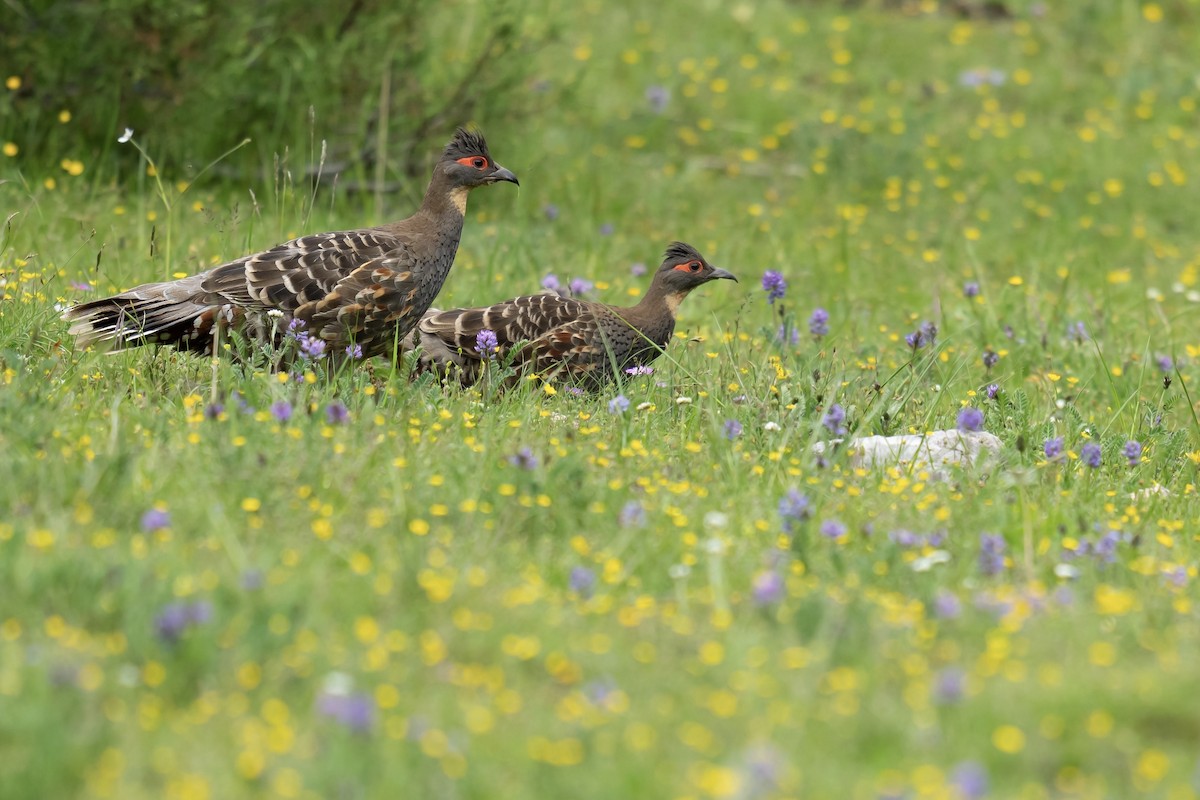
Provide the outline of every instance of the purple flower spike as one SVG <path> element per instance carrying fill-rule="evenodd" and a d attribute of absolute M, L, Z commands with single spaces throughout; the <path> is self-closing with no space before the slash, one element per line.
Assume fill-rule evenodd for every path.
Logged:
<path fill-rule="evenodd" d="M 326 419 L 329 424 L 343 424 L 349 420 L 349 412 L 346 406 L 339 401 L 334 401 L 327 406 L 326 411 Z"/>
<path fill-rule="evenodd" d="M 785 532 L 791 533 L 795 525 L 809 519 L 812 514 L 811 504 L 808 497 L 793 487 L 779 502 L 778 511 L 783 520 L 783 528 Z"/>
<path fill-rule="evenodd" d="M 820 338 L 826 336 L 829 332 L 828 321 L 829 323 L 829 313 L 823 308 L 819 307 L 812 312 L 808 322 L 810 333 L 815 337 Z"/>
<path fill-rule="evenodd" d="M 580 566 L 576 566 L 571 569 L 569 579 L 570 589 L 584 599 L 589 599 L 593 594 L 596 582 L 596 577 L 594 572 L 586 567 Z"/>
<path fill-rule="evenodd" d="M 775 605 L 781 601 L 786 593 L 786 585 L 783 577 L 776 570 L 768 570 L 760 573 L 754 578 L 751 591 L 753 602 L 760 607 L 766 607 Z"/>
<path fill-rule="evenodd" d="M 623 414 L 630 406 L 630 400 L 623 395 L 620 394 L 608 401 L 608 411 L 612 414 Z"/>
<path fill-rule="evenodd" d="M 832 433 L 839 436 L 846 434 L 847 430 L 842 423 L 845 421 L 845 411 L 839 404 L 835 403 L 830 405 L 820 422 Z"/>
<path fill-rule="evenodd" d="M 978 432 L 983 429 L 984 419 L 984 413 L 979 409 L 972 407 L 965 407 L 959 413 L 957 419 L 957 429 L 961 432 Z"/>
<path fill-rule="evenodd" d="M 644 525 L 646 521 L 646 515 L 643 507 L 637 500 L 631 500 L 624 505 L 619 513 L 618 518 L 619 524 L 623 527 L 640 527 Z"/>
<path fill-rule="evenodd" d="M 168 512 L 160 509 L 150 509 L 143 514 L 141 518 L 141 527 L 144 532 L 152 532 L 169 527 L 171 523 L 171 519 Z"/>
<path fill-rule="evenodd" d="M 845 524 L 835 519 L 831 519 L 823 522 L 820 526 L 820 533 L 830 539 L 836 540 L 845 535 L 847 531 Z"/>
<path fill-rule="evenodd" d="M 982 533 L 980 537 L 980 548 L 979 564 L 981 572 L 988 577 L 1001 573 L 1005 568 L 1005 560 L 1006 542 L 1002 536 L 989 533 Z"/>
<path fill-rule="evenodd" d="M 1134 467 L 1141 463 L 1141 460 L 1143 448 L 1140 442 L 1134 440 L 1130 440 L 1125 443 L 1122 452 L 1123 456 L 1126 458 L 1130 467 Z"/>
<path fill-rule="evenodd" d="M 522 469 L 529 470 L 536 469 L 539 464 L 539 460 L 529 447 L 522 447 L 517 453 L 508 457 L 509 463 Z"/>
<path fill-rule="evenodd" d="M 270 412 L 273 418 L 279 422 L 287 422 L 291 418 L 293 411 L 291 404 L 288 401 L 283 400 L 273 403 L 270 407 Z"/>
<path fill-rule="evenodd" d="M 342 694 L 329 692 L 324 692 L 319 696 L 317 706 L 320 713 L 338 722 L 354 733 L 364 733 L 370 730 L 374 722 L 375 714 L 375 705 L 372 697 L 365 693 Z"/>
<path fill-rule="evenodd" d="M 493 358 L 498 347 L 498 339 L 494 331 L 487 329 L 483 329 L 477 334 L 475 347 L 476 351 L 486 359 Z"/>
<path fill-rule="evenodd" d="M 951 773 L 951 781 L 958 791 L 958 795 L 965 800 L 981 800 L 987 796 L 989 791 L 989 783 L 987 769 L 977 761 L 964 761 L 954 768 Z"/>
<path fill-rule="evenodd" d="M 768 293 L 768 302 L 773 305 L 776 300 L 784 298 L 786 293 L 787 283 L 782 273 L 772 270 L 768 270 L 763 274 L 762 281 L 762 289 Z"/>

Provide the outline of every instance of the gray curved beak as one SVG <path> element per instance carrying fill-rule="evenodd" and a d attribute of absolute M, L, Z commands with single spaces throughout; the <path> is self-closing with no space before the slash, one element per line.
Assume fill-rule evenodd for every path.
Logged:
<path fill-rule="evenodd" d="M 509 170 L 497 164 L 495 172 L 488 177 L 488 182 L 493 183 L 503 181 L 511 182 L 519 186 L 519 182 L 517 176 Z"/>
<path fill-rule="evenodd" d="M 726 270 L 715 267 L 710 275 L 710 279 L 727 279 L 735 281 L 733 282 L 738 282 L 738 280 L 734 274 Z"/>

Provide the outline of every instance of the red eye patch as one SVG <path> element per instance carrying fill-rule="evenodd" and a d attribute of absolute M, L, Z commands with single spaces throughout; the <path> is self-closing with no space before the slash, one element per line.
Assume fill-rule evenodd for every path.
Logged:
<path fill-rule="evenodd" d="M 457 159 L 457 163 L 467 166 L 482 170 L 488 168 L 488 163 L 487 159 L 481 156 L 468 156 Z"/>
<path fill-rule="evenodd" d="M 673 270 L 684 272 L 692 272 L 699 271 L 701 267 L 700 262 L 696 261 L 680 264 L 673 267 Z"/>

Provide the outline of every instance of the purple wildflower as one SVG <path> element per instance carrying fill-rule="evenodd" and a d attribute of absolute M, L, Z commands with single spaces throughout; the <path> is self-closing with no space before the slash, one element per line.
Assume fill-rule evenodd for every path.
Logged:
<path fill-rule="evenodd" d="M 789 324 L 785 323 L 779 326 L 774 339 L 779 343 L 786 344 L 790 341 L 790 345 L 794 346 L 798 344 L 800 335 L 799 331 Z"/>
<path fill-rule="evenodd" d="M 571 569 L 569 577 L 569 583 L 571 590 L 586 600 L 591 597 L 593 593 L 596 581 L 596 577 L 594 572 L 586 567 L 580 566 L 576 566 Z"/>
<path fill-rule="evenodd" d="M 847 531 L 847 527 L 841 521 L 834 519 L 830 519 L 822 522 L 819 529 L 821 534 L 828 538 L 836 540 L 844 536 Z"/>
<path fill-rule="evenodd" d="M 641 262 L 635 262 L 630 267 L 630 274 L 634 277 L 639 277 L 644 276 L 647 272 L 647 268 L 645 264 Z"/>
<path fill-rule="evenodd" d="M 1115 529 L 1110 528 L 1099 538 L 1091 548 L 1093 556 L 1101 563 L 1108 564 L 1115 562 L 1117 545 L 1120 543 L 1121 537 L 1120 531 Z"/>
<path fill-rule="evenodd" d="M 966 675 L 962 669 L 954 666 L 950 666 L 940 671 L 935 675 L 933 693 L 935 701 L 942 705 L 950 705 L 959 702 L 965 694 Z"/>
<path fill-rule="evenodd" d="M 549 273 L 542 279 L 541 284 L 542 288 L 553 291 L 558 291 L 562 288 L 562 284 L 556 274 L 553 273 Z"/>
<path fill-rule="evenodd" d="M 477 333 L 475 347 L 476 351 L 487 359 L 491 359 L 495 354 L 498 347 L 498 339 L 494 331 L 485 328 Z"/>
<path fill-rule="evenodd" d="M 957 429 L 961 432 L 978 432 L 983 429 L 984 419 L 984 413 L 979 409 L 972 407 L 965 407 L 959 412 L 956 423 Z"/>
<path fill-rule="evenodd" d="M 671 99 L 671 92 L 666 86 L 655 84 L 647 87 L 645 91 L 645 98 L 652 111 L 660 114 L 665 110 Z"/>
<path fill-rule="evenodd" d="M 985 389 L 985 395 L 988 400 L 995 400 L 1000 391 L 999 385 L 994 383 L 988 385 Z"/>
<path fill-rule="evenodd" d="M 647 376 L 654 373 L 654 368 L 644 365 L 638 365 L 627 368 L 623 371 L 630 376 Z"/>
<path fill-rule="evenodd" d="M 727 419 L 724 424 L 724 434 L 726 439 L 733 440 L 741 436 L 743 432 L 743 425 L 737 419 Z"/>
<path fill-rule="evenodd" d="M 170 515 L 167 511 L 159 509 L 152 509 L 145 511 L 141 518 L 141 527 L 144 532 L 152 532 L 169 527 L 171 523 Z"/>
<path fill-rule="evenodd" d="M 912 532 L 905 529 L 898 529 L 889 532 L 888 539 L 901 547 L 908 548 L 924 545 L 923 538 Z"/>
<path fill-rule="evenodd" d="M 1130 440 L 1125 443 L 1122 452 L 1123 456 L 1126 458 L 1130 467 L 1137 466 L 1141 461 L 1142 452 L 1143 448 L 1140 442 L 1134 440 Z"/>
<path fill-rule="evenodd" d="M 931 346 L 935 344 L 938 334 L 938 327 L 933 323 L 929 321 L 923 321 L 919 327 L 920 332 L 927 345 Z"/>
<path fill-rule="evenodd" d="M 1080 458 L 1084 464 L 1093 469 L 1099 468 L 1102 463 L 1102 448 L 1098 443 L 1092 442 L 1088 442 L 1082 445 L 1080 452 Z"/>
<path fill-rule="evenodd" d="M 1171 357 L 1167 355 L 1158 355 L 1155 360 L 1155 362 L 1161 372 L 1168 373 L 1174 369 L 1174 363 Z"/>
<path fill-rule="evenodd" d="M 544 206 L 543 209 L 543 213 L 546 219 L 552 222 L 558 219 L 560 214 L 558 206 L 552 203 Z"/>
<path fill-rule="evenodd" d="M 287 422 L 291 418 L 293 411 L 291 404 L 285 400 L 281 400 L 274 403 L 270 406 L 270 412 L 276 421 L 281 422 Z"/>
<path fill-rule="evenodd" d="M 630 406 L 630 400 L 621 394 L 619 394 L 608 401 L 608 411 L 612 414 L 623 414 Z"/>
<path fill-rule="evenodd" d="M 68 285 L 74 290 L 83 292 L 92 291 L 94 287 L 89 282 L 83 281 L 73 281 Z"/>
<path fill-rule="evenodd" d="M 979 564 L 981 572 L 988 577 L 1001 573 L 1005 568 L 1005 560 L 1006 542 L 1002 536 L 985 532 L 980 535 L 980 549 Z"/>
<path fill-rule="evenodd" d="M 298 338 L 298 334 L 307 328 L 307 323 L 302 319 L 297 319 L 293 318 L 288 322 L 287 329 L 288 333 L 294 338 Z"/>
<path fill-rule="evenodd" d="M 751 591 L 753 602 L 760 607 L 772 606 L 778 603 L 787 593 L 784 579 L 777 570 L 766 570 L 757 574 L 753 580 Z"/>
<path fill-rule="evenodd" d="M 1166 569 L 1163 573 L 1163 579 L 1174 588 L 1182 588 L 1186 586 L 1189 580 L 1189 576 L 1187 567 L 1181 565 Z"/>
<path fill-rule="evenodd" d="M 256 591 L 263 587 L 265 580 L 265 575 L 261 569 L 251 568 L 242 572 L 240 581 L 241 589 L 248 591 Z"/>
<path fill-rule="evenodd" d="M 179 602 L 170 603 L 162 609 L 155 619 L 155 630 L 160 639 L 169 644 L 174 644 L 191 627 L 204 624 L 211 620 L 213 612 L 211 604 L 207 601 L 198 601 L 193 603 Z"/>
<path fill-rule="evenodd" d="M 345 348 L 345 352 L 348 357 L 353 360 L 357 360 L 363 358 L 363 349 L 361 344 L 354 343 L 349 345 Z"/>
<path fill-rule="evenodd" d="M 322 338 L 315 338 L 306 334 L 302 334 L 296 338 L 300 346 L 300 353 L 303 358 L 310 360 L 320 360 L 325 354 L 327 343 Z"/>
<path fill-rule="evenodd" d="M 956 619 L 961 615 L 962 605 L 957 596 L 950 592 L 943 590 L 936 595 L 933 605 L 934 613 L 939 619 Z"/>
<path fill-rule="evenodd" d="M 611 236 L 615 230 L 614 224 L 610 222 L 605 222 L 599 227 L 598 232 L 600 236 L 605 237 Z"/>
<path fill-rule="evenodd" d="M 969 281 L 963 284 L 963 295 L 967 298 L 974 298 L 980 295 L 981 289 L 979 283 L 973 281 Z"/>
<path fill-rule="evenodd" d="M 1044 455 L 1048 461 L 1056 461 L 1062 458 L 1064 451 L 1064 441 L 1063 437 L 1056 437 L 1045 440 L 1043 447 Z"/>
<path fill-rule="evenodd" d="M 217 419 L 225 412 L 225 407 L 223 403 L 218 402 L 207 405 L 205 409 L 204 415 L 206 419 L 213 420 Z"/>
<path fill-rule="evenodd" d="M 532 470 L 537 468 L 539 464 L 539 460 L 529 447 L 522 447 L 515 454 L 508 456 L 508 462 L 512 465 L 527 470 Z"/>
<path fill-rule="evenodd" d="M 1072 324 L 1068 325 L 1067 332 L 1068 339 L 1075 341 L 1077 343 L 1081 343 L 1087 340 L 1089 336 L 1086 326 L 1081 320 Z"/>
<path fill-rule="evenodd" d="M 842 423 L 845 421 L 845 411 L 839 404 L 833 403 L 829 407 L 822 418 L 821 423 L 832 433 L 839 436 L 843 435 L 848 431 Z"/>
<path fill-rule="evenodd" d="M 619 513 L 618 518 L 619 524 L 623 527 L 640 527 L 645 524 L 646 518 L 645 511 L 641 503 L 635 500 L 631 500 L 624 505 Z"/>
<path fill-rule="evenodd" d="M 986 369 L 990 371 L 998 362 L 1000 360 L 1000 356 L 992 350 L 986 350 L 982 357 L 982 362 Z"/>
<path fill-rule="evenodd" d="M 349 412 L 346 406 L 339 401 L 335 401 L 326 406 L 326 419 L 329 424 L 342 424 L 348 421 L 349 417 Z"/>
<path fill-rule="evenodd" d="M 951 782 L 957 790 L 957 795 L 964 800 L 980 800 L 988 795 L 989 789 L 988 773 L 985 767 L 977 761 L 964 761 L 956 766 L 951 772 L 950 776 Z"/>
<path fill-rule="evenodd" d="M 977 67 L 960 73 L 958 77 L 959 85 L 968 88 L 975 88 L 986 85 L 993 86 L 1000 86 L 1004 84 L 1007 76 L 1004 71 L 992 68 Z"/>
<path fill-rule="evenodd" d="M 783 299 L 786 293 L 787 283 L 782 273 L 772 270 L 766 270 L 762 277 L 762 289 L 768 293 L 768 302 L 773 305 L 776 300 Z"/>
<path fill-rule="evenodd" d="M 791 488 L 779 502 L 778 511 L 783 520 L 783 528 L 785 532 L 791 533 L 796 523 L 802 523 L 811 517 L 812 511 L 809 499 L 797 489 Z"/>
<path fill-rule="evenodd" d="M 576 277 L 571 279 L 569 283 L 569 287 L 571 294 L 577 296 L 586 294 L 592 291 L 594 287 L 594 283 L 583 278 Z"/>
<path fill-rule="evenodd" d="M 808 323 L 810 332 L 813 336 L 818 338 L 826 336 L 829 332 L 828 321 L 829 323 L 829 314 L 824 308 L 818 307 L 811 313 Z"/>
<path fill-rule="evenodd" d="M 369 731 L 375 720 L 375 706 L 373 698 L 368 694 L 359 692 L 347 694 L 325 691 L 319 696 L 317 706 L 319 712 L 343 725 L 352 732 L 361 733 Z"/>

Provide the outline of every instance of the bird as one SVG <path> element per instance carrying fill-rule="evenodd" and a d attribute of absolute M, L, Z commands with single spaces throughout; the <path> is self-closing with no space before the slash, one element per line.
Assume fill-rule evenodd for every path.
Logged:
<path fill-rule="evenodd" d="M 381 226 L 306 235 L 179 280 L 144 284 L 117 295 L 75 305 L 62 314 L 80 345 L 95 345 L 117 351 L 148 344 L 166 345 L 184 351 L 216 355 L 221 330 L 230 329 L 277 346 L 289 336 L 300 338 L 311 351 L 365 358 L 392 353 L 397 342 L 410 332 L 437 296 L 454 262 L 464 223 L 468 194 L 476 188 L 504 181 L 519 185 L 518 177 L 493 159 L 481 132 L 459 127 L 445 147 L 434 168 L 420 208 L 410 217 Z"/>
<path fill-rule="evenodd" d="M 432 372 L 447 380 L 457 378 L 464 387 L 478 382 L 490 360 L 513 366 L 517 372 L 506 383 L 511 386 L 516 375 L 532 371 L 548 381 L 561 381 L 596 390 L 615 377 L 646 367 L 664 351 L 674 331 L 678 309 L 684 298 L 697 287 L 716 279 L 738 280 L 732 272 L 711 266 L 699 251 L 687 243 L 675 242 L 668 247 L 645 295 L 632 307 L 620 307 L 568 297 L 552 290 L 505 300 L 492 306 L 441 310 L 431 308 L 401 345 L 402 352 L 416 351 L 416 372 Z"/>

